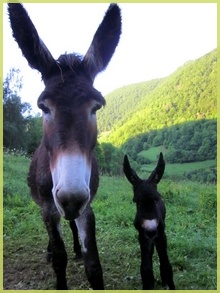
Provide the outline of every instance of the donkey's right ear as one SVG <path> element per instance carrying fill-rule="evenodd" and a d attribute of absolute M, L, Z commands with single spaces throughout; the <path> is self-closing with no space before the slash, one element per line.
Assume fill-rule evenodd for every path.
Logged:
<path fill-rule="evenodd" d="M 105 69 L 111 59 L 118 44 L 120 38 L 121 32 L 121 14 L 120 9 L 117 4 L 110 4 L 110 5 L 105 15 L 94 36 L 91 44 L 87 52 L 84 57 L 83 62 L 88 74 L 92 81 L 94 81 L 95 76 L 100 72 Z"/>
<path fill-rule="evenodd" d="M 161 152 L 159 156 L 158 162 L 156 167 L 151 174 L 148 179 L 148 180 L 157 184 L 159 183 L 164 173 L 165 167 L 165 163 L 162 152 Z"/>
<path fill-rule="evenodd" d="M 126 176 L 129 182 L 133 185 L 134 185 L 138 184 L 141 180 L 134 170 L 130 167 L 130 165 L 127 155 L 124 156 L 123 169 L 124 173 Z"/>
<path fill-rule="evenodd" d="M 13 34 L 13 36 L 17 42 L 24 56 L 27 60 L 30 66 L 31 67 L 38 70 L 42 74 L 42 78 L 48 74 L 52 68 L 56 63 L 50 52 L 39 37 L 36 29 L 27 13 L 22 4 L 16 3 L 9 3 L 8 6 L 9 17 Z"/>

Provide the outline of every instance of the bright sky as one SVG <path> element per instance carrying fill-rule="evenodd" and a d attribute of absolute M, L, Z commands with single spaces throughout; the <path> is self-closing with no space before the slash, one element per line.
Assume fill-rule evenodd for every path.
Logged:
<path fill-rule="evenodd" d="M 97 76 L 94 86 L 104 95 L 124 85 L 153 79 L 168 76 L 187 61 L 197 59 L 217 47 L 217 3 L 179 4 L 155 3 L 119 3 L 122 13 L 122 35 L 118 46 L 106 70 Z M 24 4 L 41 38 L 56 59 L 65 52 L 75 52 L 85 55 L 95 32 L 103 17 L 108 7 L 107 3 L 54 4 L 29 3 L 31 4 Z M 44 87 L 40 75 L 37 71 L 30 68 L 13 38 L 7 16 L 6 4 L 4 4 L 3 33 L 3 53 L 4 63 L 3 72 L 5 77 L 11 67 L 20 68 L 23 79 L 23 89 L 21 93 L 22 101 L 29 102 L 36 113 L 37 111 L 36 101 Z"/>

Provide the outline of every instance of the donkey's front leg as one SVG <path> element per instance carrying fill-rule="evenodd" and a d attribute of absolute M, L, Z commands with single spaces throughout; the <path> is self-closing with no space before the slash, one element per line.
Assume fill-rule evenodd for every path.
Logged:
<path fill-rule="evenodd" d="M 94 214 L 92 209 L 89 205 L 84 212 L 79 218 L 75 220 L 81 240 L 82 244 L 82 250 L 85 267 L 85 271 L 89 282 L 91 286 L 94 290 L 104 290 L 103 274 L 102 269 L 99 258 L 97 246 L 96 242 L 95 229 L 95 219 Z"/>
<path fill-rule="evenodd" d="M 47 205 L 44 205 L 43 210 L 43 218 L 49 237 L 48 253 L 50 250 L 52 257 L 52 262 L 53 268 L 56 274 L 57 279 L 57 283 L 56 286 L 57 290 L 67 290 L 66 274 L 67 258 L 67 254 L 65 248 L 64 243 L 61 237 L 60 232 L 59 224 L 60 220 L 60 216 L 56 210 L 56 208 L 51 208 L 51 206 L 47 207 Z"/>
<path fill-rule="evenodd" d="M 172 267 L 169 261 L 167 251 L 167 241 L 165 232 L 163 232 L 159 237 L 155 238 L 155 245 L 159 256 L 160 264 L 160 273 L 163 285 L 168 285 L 169 289 L 171 290 L 175 290 L 175 286 L 173 280 L 173 272 Z"/>
<path fill-rule="evenodd" d="M 76 224 L 74 220 L 72 220 L 68 223 L 70 224 L 71 231 L 72 229 L 73 239 L 73 248 L 75 255 L 75 259 L 78 260 L 82 258 L 81 246 L 80 245 L 78 235 L 78 230 Z"/>
<path fill-rule="evenodd" d="M 152 239 L 148 238 L 147 239 L 141 230 L 139 233 L 139 239 L 141 251 L 141 276 L 142 280 L 143 290 L 147 290 L 154 289 L 154 279 L 153 270 L 152 257 L 154 250 L 154 244 Z"/>

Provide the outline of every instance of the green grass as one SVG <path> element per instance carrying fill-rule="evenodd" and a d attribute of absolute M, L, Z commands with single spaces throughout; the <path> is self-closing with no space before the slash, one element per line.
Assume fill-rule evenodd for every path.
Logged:
<path fill-rule="evenodd" d="M 23 191 L 26 191 L 27 187 L 26 180 L 28 169 L 29 164 L 30 160 L 27 158 L 23 156 L 14 155 L 8 154 L 4 154 L 3 164 L 4 192 L 4 199 L 9 197 L 13 195 L 13 199 L 18 195 L 19 199 L 22 194 Z M 29 199 L 29 198 L 26 193 L 26 199 L 30 200 Z"/>
<path fill-rule="evenodd" d="M 185 172 L 200 170 L 207 170 L 210 168 L 216 168 L 216 160 L 208 160 L 204 161 L 198 162 L 183 163 L 179 163 L 171 164 L 166 162 L 165 173 L 165 177 L 184 179 L 183 176 Z M 141 166 L 141 171 L 144 176 L 146 176 L 150 174 L 155 167 L 156 162 L 157 163 L 159 152 L 163 152 L 166 158 L 166 151 L 167 151 L 163 146 L 159 146 L 157 147 L 153 147 L 147 150 L 142 151 L 138 154 L 152 161 L 152 163 L 150 164 L 146 164 Z"/>
<path fill-rule="evenodd" d="M 217 290 L 217 278 L 216 225 L 216 208 L 217 204 L 216 193 L 216 186 L 189 182 L 179 182 L 166 179 L 161 181 L 158 187 L 165 201 L 167 209 L 166 227 L 168 242 L 168 251 L 173 268 L 176 288 L 180 290 Z M 41 219 L 40 210 L 30 198 L 26 182 L 26 175 L 28 168 L 29 160 L 23 157 L 6 156 L 4 160 L 4 183 L 6 187 L 4 195 L 4 289 L 14 290 L 19 289 L 55 289 L 55 278 L 51 265 L 46 264 L 45 253 L 48 239 Z M 96 217 L 97 241 L 104 274 L 105 288 L 110 290 L 134 290 L 141 289 L 140 267 L 140 254 L 137 233 L 132 225 L 135 212 L 135 207 L 132 201 L 132 188 L 125 178 L 101 176 L 100 181 L 100 187 L 93 204 Z M 67 222 L 63 220 L 62 225 L 63 235 L 69 257 L 67 272 L 68 283 L 70 290 L 83 289 L 90 289 L 85 276 L 83 264 L 74 262 L 72 256 L 72 245 L 71 234 Z M 155 278 L 159 280 L 159 268 L 158 259 L 155 253 L 154 258 L 154 266 Z M 157 281 L 154 289 L 159 290 L 163 288 Z"/>
<path fill-rule="evenodd" d="M 167 150 L 166 149 L 166 148 L 162 146 L 157 146 L 159 147 L 152 147 L 147 150 L 144 150 L 139 153 L 139 155 L 143 156 L 143 157 L 147 158 L 152 161 L 156 162 L 158 160 L 158 156 L 160 152 L 163 152 L 165 154 Z"/>
<path fill-rule="evenodd" d="M 170 176 L 175 175 L 180 176 L 184 174 L 185 172 L 194 170 L 198 170 L 212 167 L 216 167 L 216 161 L 214 160 L 205 160 L 207 161 L 197 162 L 187 163 L 177 164 L 179 163 L 174 164 L 170 164 L 166 163 L 165 172 L 165 174 Z M 153 164 L 144 165 L 141 167 L 141 171 L 144 172 L 151 173 L 152 171 L 155 167 L 155 163 Z"/>

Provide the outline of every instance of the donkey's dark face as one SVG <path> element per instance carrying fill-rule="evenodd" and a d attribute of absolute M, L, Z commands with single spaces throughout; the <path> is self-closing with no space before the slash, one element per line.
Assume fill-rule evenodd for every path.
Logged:
<path fill-rule="evenodd" d="M 47 84 L 45 89 L 40 96 L 38 100 L 38 106 L 42 109 L 43 113 L 44 143 L 47 149 L 51 159 L 51 163 L 54 164 L 60 152 L 67 151 L 79 151 L 85 154 L 91 153 L 91 151 L 95 146 L 97 135 L 96 112 L 99 109 L 105 104 L 105 101 L 101 94 L 92 87 L 88 82 L 85 77 L 76 77 L 62 84 L 62 82 L 57 90 L 58 77 L 54 83 L 55 77 Z"/>
<path fill-rule="evenodd" d="M 96 32 L 92 42 L 85 56 L 81 58 L 75 54 L 61 55 L 58 60 L 54 59 L 50 52 L 39 37 L 37 32 L 27 13 L 21 4 L 9 4 L 9 13 L 13 34 L 30 66 L 40 71 L 45 85 L 45 89 L 38 99 L 38 106 L 43 110 L 43 128 L 44 132 L 43 143 L 48 153 L 48 157 L 53 184 L 53 195 L 56 206 L 61 215 L 68 219 L 73 219 L 78 217 L 84 210 L 87 204 L 90 200 L 90 184 L 92 151 L 96 143 L 97 136 L 96 111 L 104 105 L 105 101 L 101 94 L 93 88 L 93 82 L 96 75 L 106 67 L 111 58 L 118 43 L 121 31 L 121 19 L 119 7 L 114 4 L 110 5 L 102 22 Z"/>
<path fill-rule="evenodd" d="M 137 209 L 135 218 L 134 222 L 135 228 L 139 231 L 143 231 L 145 236 L 151 238 L 155 237 L 158 232 L 159 225 L 163 225 L 163 221 L 165 216 L 165 210 L 163 202 L 160 195 L 157 190 L 157 184 L 162 177 L 164 171 L 165 165 L 162 154 L 161 152 L 157 167 L 151 174 L 147 180 L 143 180 L 139 178 L 135 171 L 131 168 L 127 156 L 125 156 L 124 161 L 124 172 L 126 176 L 129 181 L 133 186 L 133 190 L 134 194 L 133 200 L 136 204 Z"/>
<path fill-rule="evenodd" d="M 46 82 L 46 87 L 38 99 L 38 106 L 43 110 L 43 124 L 44 136 L 43 140 L 50 159 L 50 167 L 53 183 L 53 194 L 56 205 L 61 215 L 68 219 L 77 216 L 82 213 L 87 204 L 90 200 L 90 187 L 91 165 L 92 157 L 91 153 L 96 143 L 97 134 L 96 111 L 104 105 L 105 101 L 101 94 L 93 88 L 87 76 L 82 74 L 82 69 L 81 73 L 74 76 L 74 74 L 66 75 L 64 71 L 62 78 L 66 82 L 63 83 L 59 72 Z"/>

